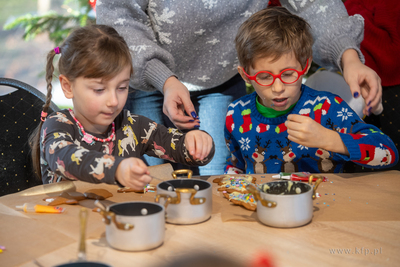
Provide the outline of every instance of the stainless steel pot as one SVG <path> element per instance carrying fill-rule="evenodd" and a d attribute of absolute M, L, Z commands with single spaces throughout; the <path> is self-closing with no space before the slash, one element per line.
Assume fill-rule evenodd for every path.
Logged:
<path fill-rule="evenodd" d="M 110 205 L 106 210 L 102 208 L 97 210 L 103 215 L 103 220 L 106 224 L 106 239 L 110 246 L 118 250 L 131 251 L 142 251 L 152 249 L 163 244 L 165 232 L 165 208 L 161 205 L 157 203 L 145 202 L 124 202 Z M 99 206 L 99 202 L 97 200 L 95 204 Z"/>
<path fill-rule="evenodd" d="M 206 181 L 198 179 L 191 179 L 192 174 L 192 170 L 179 170 L 172 173 L 174 180 L 170 180 L 162 182 L 157 185 L 157 194 L 155 198 L 156 203 L 161 201 L 159 200 L 164 199 L 166 210 L 166 222 L 174 224 L 193 224 L 205 221 L 211 217 L 212 209 L 212 185 Z M 183 174 L 188 173 L 187 179 L 177 179 L 177 174 Z"/>
<path fill-rule="evenodd" d="M 313 200 L 315 197 L 316 189 L 323 180 L 322 176 L 310 175 L 309 184 L 297 181 L 276 181 L 265 183 L 256 188 L 253 184 L 246 187 L 252 193 L 257 201 L 257 217 L 262 223 L 269 226 L 285 228 L 296 227 L 304 225 L 308 223 L 312 220 L 313 210 Z M 312 179 L 315 177 L 319 178 L 312 187 Z"/>
<path fill-rule="evenodd" d="M 80 223 L 80 241 L 77 261 L 70 262 L 62 264 L 53 267 L 112 267 L 109 265 L 104 263 L 92 261 L 87 261 L 86 258 L 86 226 L 87 222 L 88 212 L 86 208 L 81 208 L 79 215 Z"/>
<path fill-rule="evenodd" d="M 55 266 L 56 267 L 111 267 L 111 266 L 104 263 L 97 262 L 85 261 L 83 262 L 75 262 L 67 263 Z"/>

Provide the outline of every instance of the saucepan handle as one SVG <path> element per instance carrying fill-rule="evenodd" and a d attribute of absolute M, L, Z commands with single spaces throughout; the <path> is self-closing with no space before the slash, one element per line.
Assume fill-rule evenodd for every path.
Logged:
<path fill-rule="evenodd" d="M 277 206 L 277 204 L 276 202 L 267 200 L 262 198 L 259 191 L 254 184 L 248 184 L 246 187 L 247 190 L 251 193 L 252 193 L 256 201 L 260 201 L 262 205 L 268 208 L 273 208 Z"/>
<path fill-rule="evenodd" d="M 320 175 L 310 175 L 309 180 L 309 184 L 312 185 L 313 179 L 316 178 L 318 179 L 316 180 L 314 185 L 313 186 L 313 192 L 312 199 L 314 200 L 316 197 L 316 191 L 321 182 L 324 180 L 324 177 Z"/>
<path fill-rule="evenodd" d="M 103 217 L 103 221 L 108 225 L 112 223 L 110 222 L 114 222 L 114 223 L 118 229 L 128 231 L 126 230 L 130 230 L 134 228 L 134 225 L 133 225 L 129 223 L 122 223 L 117 221 L 115 213 L 110 211 L 107 211 L 104 205 L 99 202 L 99 200 L 96 200 L 95 203 L 96 207 L 97 205 L 98 207 L 95 211 L 99 212 Z"/>
<path fill-rule="evenodd" d="M 159 203 L 160 199 L 163 198 L 165 199 L 164 206 L 165 210 L 170 202 L 171 204 L 172 198 L 172 197 L 168 195 L 164 194 L 157 194 L 155 197 L 155 202 Z"/>
<path fill-rule="evenodd" d="M 176 197 L 172 197 L 164 194 L 156 195 L 155 201 L 158 202 L 159 202 L 159 198 L 163 198 L 161 197 L 167 198 L 168 196 L 168 200 L 167 200 L 169 204 L 177 204 L 181 203 L 181 194 L 184 193 L 190 193 L 190 201 L 189 199 L 190 204 L 195 205 L 197 205 L 202 204 L 206 202 L 206 198 L 203 197 L 195 198 L 195 195 L 197 192 L 198 191 L 193 188 L 175 188 Z"/>
<path fill-rule="evenodd" d="M 190 179 L 192 177 L 193 171 L 188 169 L 179 169 L 181 170 L 176 170 L 172 172 L 173 179 L 177 179 L 177 175 L 187 174 L 187 178 Z"/>

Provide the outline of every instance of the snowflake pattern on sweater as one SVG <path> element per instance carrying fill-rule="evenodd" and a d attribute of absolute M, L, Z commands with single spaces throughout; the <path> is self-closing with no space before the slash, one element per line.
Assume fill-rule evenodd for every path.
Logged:
<path fill-rule="evenodd" d="M 239 26 L 253 14 L 267 7 L 270 1 L 248 0 L 231 0 L 227 1 L 215 0 L 203 0 L 199 1 L 187 0 L 174 1 L 154 0 L 135 1 L 129 0 L 108 1 L 97 0 L 96 11 L 96 24 L 105 24 L 114 27 L 124 38 L 130 48 L 134 53 L 133 58 L 134 75 L 130 84 L 135 89 L 147 91 L 162 90 L 165 82 L 170 76 L 176 76 L 191 91 L 199 91 L 209 89 L 224 83 L 237 74 L 238 60 L 234 42 Z M 359 52 L 358 47 L 363 38 L 363 22 L 362 17 L 357 18 L 349 17 L 341 0 L 318 1 L 312 0 L 280 0 L 281 4 L 291 12 L 305 19 L 311 26 L 314 39 L 313 54 L 313 60 L 318 64 L 325 67 L 340 68 L 341 62 L 341 56 L 344 50 L 352 48 Z M 362 62 L 364 57 L 359 53 Z"/>
<path fill-rule="evenodd" d="M 366 167 L 379 169 L 394 166 L 398 160 L 398 151 L 390 138 L 373 125 L 366 124 L 341 98 L 334 94 L 314 90 L 302 84 L 302 94 L 292 111 L 276 118 L 266 118 L 259 113 L 256 107 L 256 92 L 238 99 L 229 106 L 226 117 L 225 134 L 226 144 L 231 154 L 227 161 L 225 173 L 270 173 L 307 171 L 313 173 L 341 172 L 346 161 L 350 161 Z M 288 114 L 298 114 L 310 117 L 325 127 L 338 132 L 349 152 L 349 156 L 331 152 L 320 148 L 305 147 L 289 140 L 285 124 Z"/>
<path fill-rule="evenodd" d="M 124 110 L 115 118 L 115 137 L 109 142 L 85 141 L 81 132 L 68 110 L 62 110 L 48 116 L 42 127 L 40 148 L 42 179 L 44 184 L 58 182 L 64 180 L 80 180 L 95 183 L 102 183 L 115 184 L 115 173 L 119 164 L 124 158 L 133 157 L 139 157 L 145 154 L 192 166 L 203 166 L 210 162 L 215 152 L 214 144 L 208 156 L 202 161 L 193 159 L 185 147 L 185 135 L 177 129 L 165 127 L 143 116 L 130 114 L 129 110 Z M 104 135 L 92 134 L 99 138 L 106 138 L 111 131 Z"/>

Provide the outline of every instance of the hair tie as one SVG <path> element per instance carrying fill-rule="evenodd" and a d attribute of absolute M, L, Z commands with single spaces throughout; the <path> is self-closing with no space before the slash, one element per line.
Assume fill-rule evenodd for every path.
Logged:
<path fill-rule="evenodd" d="M 61 52 L 60 53 L 60 49 L 61 48 L 58 47 L 54 48 L 55 54 L 60 54 Z"/>
<path fill-rule="evenodd" d="M 45 121 L 48 114 L 47 112 L 42 111 L 41 114 L 41 121 L 44 122 Z"/>

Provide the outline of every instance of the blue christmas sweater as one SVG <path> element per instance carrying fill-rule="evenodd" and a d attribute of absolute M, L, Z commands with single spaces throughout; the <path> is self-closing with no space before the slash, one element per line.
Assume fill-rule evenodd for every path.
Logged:
<path fill-rule="evenodd" d="M 226 117 L 225 130 L 225 140 L 230 153 L 224 173 L 270 173 L 307 171 L 313 173 L 341 172 L 346 161 L 350 161 L 363 166 L 377 169 L 391 167 L 397 164 L 398 158 L 398 152 L 392 140 L 375 126 L 366 123 L 338 96 L 328 92 L 316 91 L 302 84 L 300 98 L 292 110 L 287 114 L 274 118 L 267 118 L 260 114 L 256 107 L 256 92 L 242 97 L 229 105 Z M 349 152 L 349 156 L 332 152 L 319 148 L 306 147 L 289 140 L 285 123 L 289 114 L 297 114 L 308 116 L 327 128 L 337 131 Z"/>

